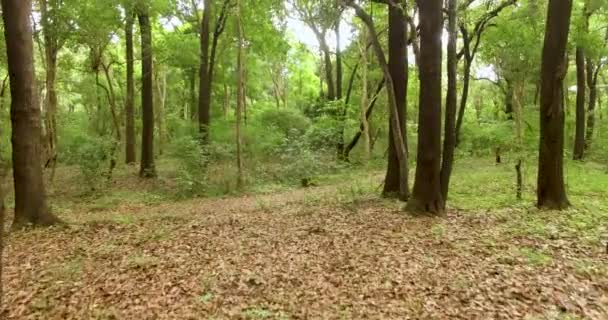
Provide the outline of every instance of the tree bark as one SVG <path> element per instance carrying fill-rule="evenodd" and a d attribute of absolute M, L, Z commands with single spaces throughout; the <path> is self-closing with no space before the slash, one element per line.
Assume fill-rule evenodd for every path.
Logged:
<path fill-rule="evenodd" d="M 411 198 L 408 203 L 406 209 L 415 214 L 428 214 L 435 215 L 444 213 L 444 200 L 441 193 L 440 168 L 441 162 L 441 93 L 442 43 L 441 39 L 442 29 L 442 0 L 417 0 L 420 18 L 420 51 L 421 57 L 419 71 L 420 78 L 419 125 L 416 177 Z"/>
<path fill-rule="evenodd" d="M 448 84 L 446 98 L 446 111 L 445 120 L 442 165 L 440 174 L 441 184 L 441 193 L 444 200 L 444 208 L 447 201 L 451 174 L 453 165 L 455 148 L 456 144 L 455 129 L 457 102 L 457 9 L 457 0 L 448 0 L 448 30 L 447 59 L 447 68 Z"/>
<path fill-rule="evenodd" d="M 142 118 L 143 122 L 142 131 L 142 146 L 141 159 L 140 176 L 144 178 L 151 178 L 156 177 L 156 173 L 154 161 L 154 114 L 153 91 L 153 69 L 152 46 L 152 40 L 151 27 L 148 14 L 145 12 L 139 12 L 138 17 L 140 26 L 142 54 Z"/>
<path fill-rule="evenodd" d="M 365 29 L 361 30 L 359 48 L 361 56 L 361 84 L 362 82 L 360 105 L 360 121 L 362 130 L 360 132 L 364 138 L 364 160 L 366 163 L 370 161 L 371 157 L 371 141 L 370 128 L 367 116 L 367 110 L 369 105 L 368 90 L 368 52 L 367 45 L 368 41 L 367 37 L 367 33 Z M 345 159 L 347 159 L 345 153 Z"/>
<path fill-rule="evenodd" d="M 585 63 L 584 49 L 579 45 L 576 49 L 576 68 L 577 82 L 576 105 L 576 125 L 573 158 L 575 160 L 582 160 L 584 156 L 585 134 L 585 126 L 586 106 L 585 102 L 586 96 L 586 86 Z"/>
<path fill-rule="evenodd" d="M 13 151 L 12 155 L 15 197 L 15 215 L 13 229 L 21 228 L 29 224 L 46 226 L 60 222 L 50 211 L 47 205 L 43 176 L 40 139 L 41 135 L 41 120 L 40 111 L 36 99 L 32 31 L 30 23 L 31 9 L 31 0 L 2 0 L 2 5 L 9 74 L 10 74 L 11 100 L 12 143 Z"/>
<path fill-rule="evenodd" d="M 400 163 L 399 158 L 399 147 L 389 141 L 394 141 L 393 132 L 393 123 L 397 121 L 401 129 L 401 136 L 407 153 L 407 139 L 406 118 L 407 114 L 406 110 L 408 78 L 407 31 L 407 24 L 405 15 L 402 9 L 389 5 L 389 38 L 388 42 L 389 50 L 389 66 L 391 77 L 393 81 L 397 113 L 397 119 L 389 119 L 389 136 L 388 161 L 383 192 L 383 197 L 396 197 L 403 201 L 407 201 L 409 197 L 409 188 L 408 177 L 409 171 L 407 162 Z"/>
<path fill-rule="evenodd" d="M 383 51 L 372 19 L 362 8 L 351 0 L 343 0 L 345 4 L 355 9 L 356 15 L 364 22 L 368 29 L 373 49 L 383 74 L 387 89 L 388 103 L 390 117 L 392 126 L 393 138 L 392 142 L 398 151 L 397 154 L 400 168 L 407 168 L 407 149 L 403 138 L 402 129 L 399 120 L 398 104 L 390 68 Z M 407 170 L 400 170 L 401 190 L 399 190 L 400 198 L 407 199 L 408 193 L 408 186 L 402 182 L 407 181 Z"/>
<path fill-rule="evenodd" d="M 589 57 L 586 64 L 587 66 L 586 70 L 587 74 L 587 84 L 589 91 L 589 100 L 587 112 L 587 121 L 585 143 L 585 150 L 588 150 L 590 148 L 594 133 L 595 125 L 595 115 L 597 102 L 598 98 L 597 83 L 598 76 L 601 69 L 601 62 L 596 65 L 595 66 L 593 62 Z"/>
<path fill-rule="evenodd" d="M 199 91 L 198 119 L 199 123 L 199 131 L 201 142 L 204 145 L 208 144 L 209 140 L 210 109 L 211 91 L 211 83 L 209 77 L 209 53 L 210 31 L 210 21 L 213 10 L 213 0 L 204 0 L 204 11 L 200 29 L 200 50 Z"/>
<path fill-rule="evenodd" d="M 47 0 L 40 0 L 41 12 L 41 21 L 43 28 L 44 48 L 46 67 L 45 85 L 46 89 L 45 102 L 46 115 L 45 119 L 46 139 L 46 153 L 47 159 L 43 159 L 45 164 L 55 166 L 57 155 L 57 138 L 56 117 L 58 101 L 56 90 L 56 81 L 57 57 L 60 47 L 56 30 L 54 30 L 52 21 L 54 17 L 50 17 L 50 12 L 55 8 L 50 8 Z"/>
<path fill-rule="evenodd" d="M 555 209 L 564 209 L 569 206 L 564 183 L 563 165 L 564 143 L 564 127 L 565 115 L 563 105 L 563 81 L 566 75 L 568 63 L 565 57 L 571 18 L 572 0 L 550 0 L 549 2 L 541 71 L 542 82 L 541 90 L 539 162 L 537 186 L 537 204 L 538 208 Z"/>
<path fill-rule="evenodd" d="M 126 102 L 125 106 L 126 124 L 125 128 L 126 144 L 125 160 L 127 164 L 134 164 L 136 161 L 136 156 L 135 119 L 134 96 L 134 60 L 133 37 L 133 30 L 134 18 L 133 14 L 128 12 L 125 25 L 126 49 Z"/>

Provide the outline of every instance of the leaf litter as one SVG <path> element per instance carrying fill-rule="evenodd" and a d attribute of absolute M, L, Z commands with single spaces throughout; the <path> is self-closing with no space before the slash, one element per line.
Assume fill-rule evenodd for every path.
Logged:
<path fill-rule="evenodd" d="M 65 217 L 72 223 L 68 229 L 36 230 L 12 233 L 7 242 L 4 279 L 5 295 L 3 313 L 4 319 L 599 319 L 608 319 L 608 255 L 599 246 L 567 236 L 546 238 L 514 234 L 505 226 L 510 221 L 491 215 L 451 211 L 445 218 L 414 218 L 400 212 L 396 206 L 380 200 L 364 201 L 346 209 L 334 201 L 307 201 L 312 198 L 332 200 L 337 191 L 331 188 L 316 188 L 267 195 L 164 203 L 129 209 L 98 211 Z M 515 214 L 509 219 L 526 219 Z"/>

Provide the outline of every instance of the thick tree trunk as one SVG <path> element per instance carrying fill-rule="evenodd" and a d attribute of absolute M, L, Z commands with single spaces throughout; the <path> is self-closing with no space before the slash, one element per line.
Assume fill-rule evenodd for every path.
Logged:
<path fill-rule="evenodd" d="M 563 165 L 564 143 L 564 125 L 565 117 L 563 105 L 563 81 L 567 73 L 567 67 L 568 63 L 565 57 L 569 31 L 572 6 L 572 0 L 550 0 L 549 4 L 542 60 L 542 73 L 540 120 L 540 135 L 537 195 L 537 204 L 538 208 L 557 209 L 564 209 L 569 206 L 564 183 Z"/>
<path fill-rule="evenodd" d="M 398 120 L 393 119 L 389 120 L 389 142 L 394 141 L 393 132 L 393 124 L 396 120 L 399 124 L 403 142 L 407 153 L 406 119 L 408 75 L 407 56 L 407 25 L 405 16 L 403 10 L 389 5 L 389 68 L 393 82 L 397 113 Z M 383 192 L 383 196 L 388 197 L 397 197 L 403 201 L 407 201 L 409 197 L 409 189 L 408 178 L 409 170 L 407 162 L 400 163 L 398 154 L 400 151 L 394 143 L 389 143 L 388 152 L 388 161 Z"/>
<path fill-rule="evenodd" d="M 143 122 L 142 131 L 142 146 L 141 159 L 140 176 L 146 178 L 156 177 L 156 173 L 154 161 L 154 114 L 153 91 L 153 69 L 151 25 L 147 13 L 139 13 L 138 18 L 140 26 L 142 54 L 142 118 Z"/>
<path fill-rule="evenodd" d="M 211 83 L 209 77 L 209 54 L 210 30 L 210 22 L 213 10 L 213 0 L 204 0 L 204 11 L 200 29 L 200 59 L 199 82 L 199 94 L 198 113 L 199 131 L 202 144 L 206 145 L 209 141 L 210 112 L 211 88 Z"/>
<path fill-rule="evenodd" d="M 582 160 L 584 156 L 585 136 L 585 123 L 586 107 L 585 103 L 586 93 L 585 59 L 583 47 L 576 47 L 576 66 L 577 82 L 576 105 L 576 131 L 574 144 L 573 159 L 576 160 Z"/>
<path fill-rule="evenodd" d="M 9 74 L 10 74 L 11 100 L 12 145 L 13 149 L 12 153 L 15 197 L 15 216 L 13 228 L 20 228 L 29 224 L 38 225 L 52 225 L 59 221 L 50 211 L 47 205 L 43 176 L 40 139 L 41 135 L 41 123 L 40 110 L 36 100 L 32 31 L 30 23 L 31 9 L 31 0 L 2 0 L 2 5 Z"/>
<path fill-rule="evenodd" d="M 441 162 L 441 94 L 442 43 L 441 39 L 442 29 L 442 0 L 417 0 L 420 17 L 420 51 L 421 55 L 420 66 L 420 99 L 418 147 L 416 175 L 412 196 L 407 205 L 406 209 L 415 214 L 444 214 L 444 200 L 441 193 L 440 168 Z"/>
<path fill-rule="evenodd" d="M 133 30 L 134 18 L 132 13 L 127 13 L 127 17 L 125 26 L 126 48 L 126 102 L 125 106 L 126 124 L 126 133 L 125 131 L 126 139 L 126 164 L 134 164 L 136 161 L 136 151 L 135 124 L 134 91 L 134 59 L 133 36 Z"/>
<path fill-rule="evenodd" d="M 389 117 L 391 121 L 393 137 L 392 143 L 397 151 L 398 163 L 398 168 L 407 168 L 407 151 L 399 116 L 398 103 L 395 85 L 393 81 L 390 68 L 383 51 L 372 19 L 363 9 L 351 0 L 346 0 L 347 5 L 355 9 L 356 15 L 364 22 L 368 29 L 370 38 L 374 52 L 383 74 L 387 89 L 387 93 L 389 112 Z M 401 190 L 399 190 L 400 199 L 407 199 L 408 195 L 407 174 L 407 170 L 400 170 L 398 171 Z"/>
<path fill-rule="evenodd" d="M 455 129 L 457 102 L 457 7 L 457 0 L 448 0 L 448 33 L 449 35 L 447 47 L 447 67 L 448 85 L 446 99 L 446 111 L 444 129 L 444 136 L 442 164 L 440 175 L 441 183 L 441 193 L 444 200 L 444 210 L 446 201 L 447 203 L 450 179 L 452 171 L 456 141 L 455 138 Z"/>

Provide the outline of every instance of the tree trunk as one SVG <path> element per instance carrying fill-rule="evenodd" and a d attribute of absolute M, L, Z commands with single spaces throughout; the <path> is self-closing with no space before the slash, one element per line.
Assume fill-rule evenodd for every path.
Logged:
<path fill-rule="evenodd" d="M 223 109 L 223 113 L 224 119 L 227 119 L 230 107 L 230 89 L 227 83 L 224 83 L 224 96 Z"/>
<path fill-rule="evenodd" d="M 46 115 L 45 119 L 46 139 L 46 155 L 47 159 L 42 159 L 47 166 L 55 166 L 57 155 L 57 139 L 56 116 L 58 102 L 55 84 L 56 84 L 57 57 L 59 49 L 59 43 L 57 39 L 57 35 L 51 26 L 52 19 L 49 15 L 53 8 L 49 8 L 46 0 L 40 1 L 41 9 L 41 19 L 43 27 L 44 48 L 46 67 L 46 74 L 45 85 L 46 89 L 45 102 Z"/>
<path fill-rule="evenodd" d="M 31 0 L 2 0 L 2 6 L 8 65 L 10 76 L 11 96 L 12 152 L 15 198 L 15 215 L 13 229 L 21 228 L 29 224 L 38 225 L 50 225 L 60 222 L 50 211 L 47 205 L 43 176 L 40 139 L 41 135 L 41 122 L 40 111 L 36 99 L 32 31 L 30 23 L 31 9 Z"/>
<path fill-rule="evenodd" d="M 136 162 L 136 150 L 135 125 L 134 90 L 134 60 L 133 37 L 133 30 L 134 18 L 132 13 L 127 13 L 127 17 L 125 26 L 126 48 L 126 92 L 126 102 L 125 106 L 126 122 L 126 164 L 132 164 Z"/>
<path fill-rule="evenodd" d="M 365 118 L 368 124 L 378 97 L 381 91 L 384 87 L 385 83 L 384 78 L 378 85 L 374 96 L 372 97 L 371 101 L 367 107 L 365 114 Z M 350 154 L 360 139 L 363 133 L 364 128 L 364 124 L 360 123 L 359 131 L 357 132 L 346 147 L 345 150 L 345 159 L 348 161 Z M 373 150 L 373 144 L 370 145 L 370 152 L 374 151 Z M 371 128 L 370 131 L 371 133 Z"/>
<path fill-rule="evenodd" d="M 237 0 L 237 23 L 238 41 L 237 64 L 237 72 L 238 76 L 237 81 L 237 96 L 236 119 L 236 139 L 237 183 L 237 189 L 242 189 L 244 184 L 243 173 L 242 148 L 242 136 L 241 129 L 242 115 L 245 99 L 245 79 L 244 52 L 245 38 L 244 40 L 241 12 L 241 7 L 240 0 Z"/>
<path fill-rule="evenodd" d="M 587 59 L 587 66 L 586 70 L 587 74 L 587 83 L 589 90 L 589 100 L 587 112 L 587 124 L 586 128 L 585 149 L 587 150 L 590 148 L 594 133 L 595 123 L 595 118 L 596 106 L 598 98 L 597 83 L 598 75 L 601 68 L 601 62 L 596 67 L 591 59 Z"/>
<path fill-rule="evenodd" d="M 372 18 L 358 5 L 351 0 L 344 0 L 347 5 L 355 9 L 356 15 L 364 22 L 368 29 L 373 49 L 383 74 L 387 89 L 388 103 L 390 118 L 392 121 L 393 144 L 397 150 L 398 164 L 398 168 L 407 168 L 407 152 L 405 143 L 403 137 L 399 114 L 397 98 L 395 92 L 395 86 L 391 74 L 391 70 L 385 56 L 380 43 L 378 37 Z M 402 190 L 399 190 L 400 198 L 406 199 L 408 195 L 407 184 L 402 183 L 407 181 L 407 170 L 399 170 L 401 185 Z"/>
<path fill-rule="evenodd" d="M 457 7 L 457 0 L 448 0 L 448 33 L 449 35 L 447 47 L 447 65 L 448 85 L 446 99 L 446 113 L 445 118 L 443 152 L 442 163 L 440 175 L 441 185 L 441 193 L 444 200 L 444 210 L 446 201 L 447 203 L 450 179 L 452 171 L 456 141 L 455 138 L 455 129 L 457 102 Z"/>
<path fill-rule="evenodd" d="M 420 66 L 420 99 L 418 147 L 416 175 L 412 196 L 405 209 L 415 214 L 444 214 L 444 200 L 441 193 L 440 168 L 441 162 L 441 93 L 442 43 L 441 39 L 442 29 L 442 0 L 418 0 L 420 19 L 420 51 L 421 55 Z"/>
<path fill-rule="evenodd" d="M 460 146 L 460 134 L 464 119 L 467 104 L 469 92 L 470 83 L 471 67 L 472 59 L 465 58 L 463 76 L 463 86 L 461 95 L 460 106 L 458 111 L 458 115 L 456 123 L 455 136 L 455 146 Z"/>
<path fill-rule="evenodd" d="M 141 159 L 140 176 L 144 178 L 151 178 L 156 177 L 156 173 L 154 161 L 154 114 L 153 91 L 153 70 L 152 47 L 152 38 L 150 21 L 147 13 L 139 12 L 138 17 L 140 26 L 142 54 L 142 118 L 143 122 L 142 131 L 142 146 Z"/>
<path fill-rule="evenodd" d="M 163 155 L 163 149 L 165 141 L 165 134 L 166 136 L 164 119 L 165 117 L 165 109 L 167 90 L 167 75 L 166 71 L 159 67 L 158 72 L 156 79 L 157 96 L 158 98 L 157 105 L 158 109 L 156 117 L 157 122 L 158 138 L 158 149 L 159 155 Z"/>
<path fill-rule="evenodd" d="M 584 156 L 585 134 L 585 124 L 586 104 L 585 106 L 586 90 L 585 61 L 584 50 L 579 45 L 576 49 L 576 68 L 577 82 L 576 105 L 576 131 L 574 144 L 573 159 L 576 160 L 582 160 Z"/>
<path fill-rule="evenodd" d="M 571 18 L 572 0 L 549 0 L 546 29 L 542 59 L 542 70 L 541 74 L 542 80 L 541 92 L 539 162 L 537 188 L 537 204 L 538 208 L 557 209 L 564 209 L 569 206 L 564 183 L 563 165 L 564 143 L 564 125 L 565 117 L 563 105 L 563 81 L 567 73 L 568 62 L 565 57 Z"/>
<path fill-rule="evenodd" d="M 341 39 L 340 34 L 340 30 L 339 28 L 341 19 L 339 14 L 335 23 L 334 30 L 336 38 L 336 100 L 342 100 L 342 90 L 343 74 L 342 57 L 340 41 Z M 345 160 L 344 153 L 345 147 L 344 134 L 346 117 L 348 105 L 346 103 L 342 103 L 340 108 L 338 122 L 339 120 L 339 125 L 338 140 L 336 148 L 337 156 L 338 160 L 343 161 Z"/>
<path fill-rule="evenodd" d="M 371 141 L 370 128 L 367 116 L 367 110 L 369 105 L 368 92 L 368 57 L 367 42 L 368 42 L 366 29 L 361 30 L 359 47 L 361 56 L 361 80 L 362 86 L 361 90 L 360 113 L 360 121 L 362 129 L 361 132 L 364 138 L 364 160 L 367 164 L 371 158 Z"/>
<path fill-rule="evenodd" d="M 198 112 L 199 130 L 201 142 L 204 145 L 208 144 L 209 140 L 210 109 L 211 89 L 211 83 L 209 77 L 209 52 L 210 30 L 210 21 L 213 9 L 213 1 L 209 0 L 204 0 L 204 11 L 200 29 L 200 55 L 199 86 L 199 97 Z"/>
<path fill-rule="evenodd" d="M 389 66 L 391 77 L 393 81 L 395 98 L 396 99 L 397 119 L 389 119 L 389 134 L 388 161 L 383 192 L 383 196 L 388 197 L 396 197 L 403 201 L 407 201 L 409 197 L 409 190 L 408 177 L 409 171 L 407 162 L 400 163 L 399 158 L 399 147 L 389 141 L 394 141 L 393 132 L 393 123 L 398 121 L 404 145 L 407 153 L 406 109 L 408 80 L 407 51 L 407 25 L 405 15 L 402 9 L 393 6 L 389 6 Z"/>

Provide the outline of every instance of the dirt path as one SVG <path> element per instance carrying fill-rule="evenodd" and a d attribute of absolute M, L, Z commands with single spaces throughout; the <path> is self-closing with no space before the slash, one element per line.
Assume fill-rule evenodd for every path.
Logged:
<path fill-rule="evenodd" d="M 411 319 L 577 319 L 608 319 L 608 257 L 600 247 L 570 238 L 541 239 L 513 234 L 502 215 L 451 213 L 443 219 L 412 218 L 398 211 L 397 205 L 377 200 L 353 202 L 341 192 L 340 185 L 267 195 L 214 200 L 197 200 L 153 206 L 123 207 L 113 210 L 66 217 L 75 222 L 69 230 L 38 230 L 11 234 L 6 252 L 4 316 L 8 319 Z"/>

